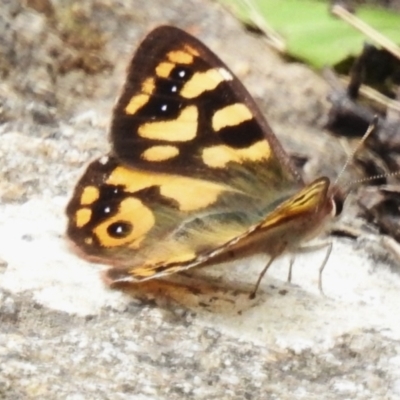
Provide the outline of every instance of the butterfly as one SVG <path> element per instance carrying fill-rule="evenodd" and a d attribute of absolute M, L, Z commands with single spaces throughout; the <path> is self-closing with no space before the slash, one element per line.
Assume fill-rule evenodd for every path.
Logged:
<path fill-rule="evenodd" d="M 240 258 L 259 253 L 270 255 L 270 260 L 265 270 L 277 257 L 300 248 L 303 243 L 315 237 L 335 212 L 334 194 L 328 178 L 322 177 L 305 184 L 253 99 L 238 79 L 216 55 L 197 39 L 184 31 L 172 26 L 160 26 L 148 34 L 138 48 L 129 65 L 125 84 L 113 112 L 110 136 L 112 148 L 110 153 L 90 163 L 77 185 L 66 209 L 68 220 L 67 236 L 85 257 L 111 265 L 106 274 L 109 283 L 125 280 L 136 282 L 162 277 L 196 267 L 220 262 L 232 257 Z"/>

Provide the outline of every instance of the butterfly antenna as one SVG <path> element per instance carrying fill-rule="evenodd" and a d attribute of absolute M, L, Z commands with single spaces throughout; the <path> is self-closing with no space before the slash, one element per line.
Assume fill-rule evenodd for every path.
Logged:
<path fill-rule="evenodd" d="M 347 168 L 350 162 L 354 160 L 355 155 L 357 152 L 363 145 L 367 139 L 376 128 L 378 124 L 379 119 L 377 115 L 375 115 L 372 121 L 369 125 L 367 130 L 361 139 L 351 153 L 347 159 L 341 170 L 338 175 L 334 183 L 334 187 L 336 187 L 344 172 Z M 358 182 L 357 183 L 369 180 L 372 180 L 381 178 L 384 176 L 375 176 L 373 177 L 367 178 L 357 181 Z M 356 182 L 352 182 L 352 184 L 356 183 Z M 384 175 L 387 176 L 389 175 Z"/>
<path fill-rule="evenodd" d="M 366 132 L 356 147 L 347 160 L 337 178 L 335 182 L 335 187 L 337 187 L 337 183 L 349 163 L 354 157 L 355 153 L 359 150 L 361 146 L 369 136 L 376 128 L 378 123 L 378 117 L 374 115 L 374 117 L 368 128 Z M 400 176 L 400 171 L 394 171 L 389 173 L 379 174 L 375 175 L 364 178 L 358 179 L 349 183 L 347 186 L 347 189 L 355 185 L 380 179 L 385 178 L 391 177 Z"/>
<path fill-rule="evenodd" d="M 395 172 L 391 172 L 383 174 L 376 175 L 356 180 L 351 183 L 351 186 L 357 184 L 368 182 L 379 179 L 391 177 L 400 176 L 400 171 L 393 171 Z"/>

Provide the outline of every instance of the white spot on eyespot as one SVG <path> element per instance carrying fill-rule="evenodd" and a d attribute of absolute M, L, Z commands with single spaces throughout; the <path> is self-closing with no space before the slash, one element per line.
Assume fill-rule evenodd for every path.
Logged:
<path fill-rule="evenodd" d="M 177 85 L 176 87 L 175 85 L 171 87 L 171 92 L 173 93 L 177 92 Z"/>
<path fill-rule="evenodd" d="M 161 111 L 165 112 L 167 109 L 167 104 L 163 104 L 161 107 Z"/>
<path fill-rule="evenodd" d="M 184 70 L 181 70 L 178 74 L 180 78 L 183 78 L 185 75 L 186 74 Z"/>
<path fill-rule="evenodd" d="M 103 165 L 106 165 L 108 163 L 109 159 L 109 157 L 107 156 L 103 156 L 99 159 L 99 163 Z"/>
<path fill-rule="evenodd" d="M 107 214 L 111 212 L 111 208 L 107 206 L 107 207 L 104 208 L 104 213 L 106 213 Z"/>
<path fill-rule="evenodd" d="M 229 81 L 233 79 L 233 77 L 231 73 L 227 70 L 226 69 L 221 67 L 221 68 L 218 69 L 218 72 L 221 74 L 225 81 Z"/>

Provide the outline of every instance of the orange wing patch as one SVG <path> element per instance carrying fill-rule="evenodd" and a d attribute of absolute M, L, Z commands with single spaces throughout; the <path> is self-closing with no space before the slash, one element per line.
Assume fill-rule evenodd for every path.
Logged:
<path fill-rule="evenodd" d="M 224 145 L 219 145 L 206 148 L 202 152 L 202 161 L 208 166 L 212 168 L 224 168 L 229 162 L 242 163 L 247 161 L 254 162 L 259 162 L 267 160 L 271 157 L 271 149 L 266 141 L 260 141 L 247 148 L 237 149 Z"/>
<path fill-rule="evenodd" d="M 125 108 L 125 113 L 129 115 L 133 115 L 148 102 L 155 88 L 154 78 L 148 78 L 143 82 L 142 87 L 142 93 L 139 94 L 132 97 L 129 102 Z"/>
<path fill-rule="evenodd" d="M 99 190 L 97 187 L 93 186 L 89 186 L 85 187 L 82 193 L 80 200 L 80 204 L 83 205 L 89 205 L 91 204 L 99 198 Z"/>
<path fill-rule="evenodd" d="M 103 247 L 113 247 L 125 245 L 135 249 L 139 248 L 141 242 L 145 239 L 146 235 L 155 224 L 155 218 L 151 210 L 147 207 L 138 199 L 129 197 L 122 201 L 118 209 L 118 213 L 99 225 L 94 229 L 94 233 L 101 242 Z M 132 216 L 140 216 L 140 218 L 135 218 L 134 224 L 131 223 Z"/>
<path fill-rule="evenodd" d="M 168 160 L 174 158 L 179 155 L 179 150 L 176 146 L 166 145 L 162 145 L 158 146 L 154 146 L 147 149 L 142 153 L 141 157 L 147 161 L 158 162 L 160 162 Z"/>
<path fill-rule="evenodd" d="M 75 223 L 78 228 L 82 228 L 84 226 L 90 221 L 92 215 L 92 211 L 88 208 L 82 208 L 78 210 L 77 211 L 75 215 Z"/>
<path fill-rule="evenodd" d="M 155 71 L 157 76 L 163 78 L 168 78 L 171 72 L 175 66 L 175 64 L 170 62 L 162 62 L 157 66 Z"/>
<path fill-rule="evenodd" d="M 226 127 L 239 125 L 244 122 L 253 119 L 253 116 L 251 112 L 248 107 L 241 103 L 236 103 L 225 107 L 216 111 L 212 117 L 212 124 L 213 130 L 217 132 Z"/>
<path fill-rule="evenodd" d="M 154 140 L 162 140 L 176 142 L 186 142 L 194 139 L 196 135 L 198 123 L 198 110 L 196 106 L 192 105 L 183 109 L 177 119 L 164 121 L 150 122 L 145 123 L 139 127 L 138 134 L 143 138 Z"/>
<path fill-rule="evenodd" d="M 226 73 L 225 75 L 221 73 L 220 69 L 210 69 L 204 72 L 199 72 L 195 73 L 189 81 L 185 83 L 183 87 L 180 92 L 181 96 L 188 99 L 192 99 L 198 97 L 204 92 L 213 90 L 222 82 L 226 80 Z"/>
<path fill-rule="evenodd" d="M 193 55 L 185 51 L 179 50 L 175 50 L 177 51 L 172 51 L 167 54 L 167 58 L 173 63 L 178 64 L 189 64 L 193 63 L 194 57 Z"/>
<path fill-rule="evenodd" d="M 159 186 L 162 195 L 178 202 L 180 211 L 189 211 L 201 209 L 211 205 L 217 201 L 219 195 L 230 190 L 224 185 L 193 178 L 188 178 L 183 176 L 155 173 L 130 169 L 120 166 L 113 171 L 107 181 L 108 184 L 115 185 L 124 185 L 127 192 L 133 193 L 152 186 Z M 140 214 L 131 214 L 133 215 L 141 215 Z"/>

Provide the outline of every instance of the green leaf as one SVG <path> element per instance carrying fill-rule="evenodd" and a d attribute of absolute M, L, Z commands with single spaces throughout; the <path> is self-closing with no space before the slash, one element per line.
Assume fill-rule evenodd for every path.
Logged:
<path fill-rule="evenodd" d="M 268 26 L 272 27 L 284 40 L 286 54 L 308 63 L 316 68 L 321 68 L 328 65 L 334 66 L 349 57 L 356 56 L 361 53 L 364 42 L 369 41 L 367 37 L 343 21 L 330 14 L 330 3 L 316 0 L 252 0 L 252 4 Z M 357 8 L 356 16 L 396 43 L 400 43 L 400 15 L 394 12 L 375 7 L 363 7 Z M 254 18 L 248 7 L 243 4 L 243 0 L 221 0 L 221 2 L 230 7 L 243 22 L 251 24 Z"/>

